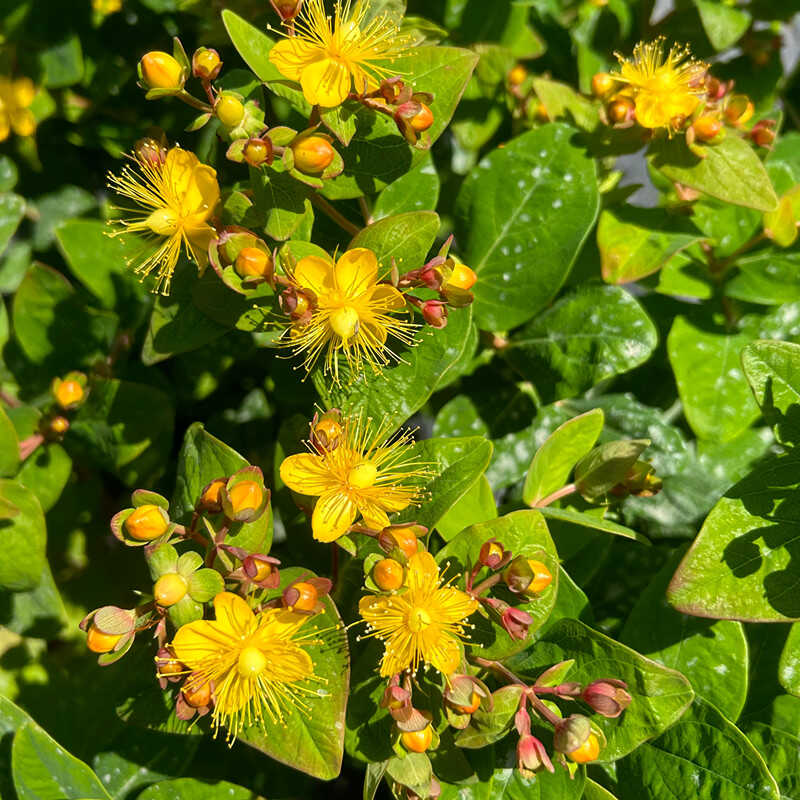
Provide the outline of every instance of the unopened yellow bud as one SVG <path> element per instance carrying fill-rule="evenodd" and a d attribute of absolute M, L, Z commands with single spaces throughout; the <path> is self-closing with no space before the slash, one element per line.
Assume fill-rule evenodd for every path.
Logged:
<path fill-rule="evenodd" d="M 404 575 L 404 571 L 402 565 L 394 559 L 388 558 L 384 558 L 377 563 L 373 569 L 372 574 L 373 580 L 378 587 L 384 591 L 392 591 L 398 589 L 403 585 Z"/>
<path fill-rule="evenodd" d="M 254 560 L 256 568 L 255 574 L 252 578 L 252 580 L 259 583 L 265 580 L 272 572 L 273 566 L 268 562 L 255 557 Z"/>
<path fill-rule="evenodd" d="M 248 164 L 253 167 L 259 167 L 268 162 L 272 151 L 270 146 L 263 139 L 252 138 L 248 140 L 243 149 L 243 157 Z"/>
<path fill-rule="evenodd" d="M 591 92 L 597 97 L 603 97 L 609 93 L 616 86 L 616 82 L 612 76 L 604 72 L 599 72 L 594 74 L 591 81 Z"/>
<path fill-rule="evenodd" d="M 420 103 L 421 109 L 410 121 L 411 126 L 415 131 L 420 132 L 428 130 L 434 123 L 434 116 L 432 111 L 425 103 Z"/>
<path fill-rule="evenodd" d="M 164 607 L 168 607 L 173 605 L 180 601 L 186 594 L 188 587 L 186 580 L 180 575 L 176 573 L 169 573 L 159 577 L 154 586 L 154 597 L 158 605 Z"/>
<path fill-rule="evenodd" d="M 465 290 L 469 290 L 477 281 L 477 275 L 471 268 L 463 264 L 457 263 L 454 267 L 451 276 L 447 281 L 447 285 Z"/>
<path fill-rule="evenodd" d="M 408 559 L 418 552 L 418 540 L 415 532 L 412 527 L 403 527 L 391 529 L 391 534 L 395 541 L 398 547 Z"/>
<path fill-rule="evenodd" d="M 122 637 L 122 635 L 108 634 L 101 631 L 92 623 L 87 632 L 87 646 L 91 652 L 100 654 L 110 652 Z"/>
<path fill-rule="evenodd" d="M 533 577 L 530 583 L 525 590 L 528 593 L 539 593 L 549 586 L 553 579 L 552 574 L 546 565 L 539 560 L 531 559 L 527 559 L 528 565 L 533 573 Z"/>
<path fill-rule="evenodd" d="M 201 708 L 209 705 L 211 698 L 211 682 L 197 683 L 192 676 L 187 680 L 182 691 L 183 698 L 188 705 L 194 708 Z"/>
<path fill-rule="evenodd" d="M 70 426 L 69 420 L 63 416 L 58 415 L 52 418 L 50 422 L 50 431 L 55 434 L 60 436 L 66 433 Z"/>
<path fill-rule="evenodd" d="M 693 122 L 692 125 L 696 138 L 702 141 L 709 141 L 715 138 L 720 132 L 723 126 L 721 120 L 717 117 L 710 115 L 706 115 L 700 117 Z"/>
<path fill-rule="evenodd" d="M 159 506 L 147 504 L 136 508 L 133 512 L 125 521 L 124 526 L 127 532 L 132 538 L 142 541 L 151 541 L 160 537 L 165 533 L 169 525 L 165 512 Z"/>
<path fill-rule="evenodd" d="M 192 59 L 192 68 L 194 76 L 204 80 L 212 80 L 218 76 L 222 66 L 222 62 L 218 53 L 215 49 L 202 47 L 196 50 Z"/>
<path fill-rule="evenodd" d="M 229 490 L 228 495 L 234 514 L 238 514 L 242 512 L 257 509 L 261 504 L 263 500 L 263 492 L 260 486 L 256 482 L 244 480 L 238 483 Z"/>
<path fill-rule="evenodd" d="M 214 107 L 215 114 L 222 124 L 229 128 L 234 128 L 240 124 L 244 116 L 244 107 L 241 101 L 230 93 L 223 93 L 218 98 Z"/>
<path fill-rule="evenodd" d="M 181 66 L 174 57 L 163 51 L 151 51 L 144 55 L 140 62 L 140 70 L 142 79 L 148 89 L 180 89 L 183 84 L 183 71 Z"/>
<path fill-rule="evenodd" d="M 269 253 L 257 247 L 244 247 L 239 253 L 236 259 L 234 267 L 237 274 L 242 278 L 249 277 L 262 277 L 269 278 L 272 272 L 272 259 Z"/>
<path fill-rule="evenodd" d="M 216 480 L 211 483 L 202 494 L 201 499 L 201 503 L 206 506 L 213 507 L 218 507 L 220 504 L 220 491 L 225 485 L 225 481 L 221 480 Z"/>
<path fill-rule="evenodd" d="M 64 380 L 59 383 L 55 393 L 56 399 L 58 403 L 62 408 L 67 409 L 71 408 L 80 403 L 84 396 L 84 390 L 81 384 L 76 380 Z"/>
<path fill-rule="evenodd" d="M 508 79 L 511 86 L 519 86 L 524 82 L 528 74 L 526 69 L 522 64 L 518 64 L 509 72 Z"/>
<path fill-rule="evenodd" d="M 304 137 L 290 145 L 294 158 L 295 167 L 301 172 L 311 174 L 317 174 L 323 172 L 333 161 L 336 153 L 329 141 L 324 136 L 313 135 Z"/>
<path fill-rule="evenodd" d="M 407 731 L 401 734 L 401 743 L 406 750 L 417 753 L 423 753 L 430 747 L 432 740 L 432 730 L 430 724 L 420 731 Z"/>
<path fill-rule="evenodd" d="M 596 760 L 600 751 L 600 744 L 596 735 L 592 732 L 584 743 L 573 751 L 566 753 L 567 757 L 575 763 L 587 763 Z"/>

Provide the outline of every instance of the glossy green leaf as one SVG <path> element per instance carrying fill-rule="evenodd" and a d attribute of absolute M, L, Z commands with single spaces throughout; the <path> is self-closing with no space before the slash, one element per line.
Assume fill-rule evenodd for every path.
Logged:
<path fill-rule="evenodd" d="M 492 693 L 493 704 L 491 710 L 480 708 L 472 715 L 468 726 L 456 734 L 455 738 L 456 744 L 460 747 L 471 749 L 481 748 L 500 740 L 510 731 L 513 726 L 515 714 L 519 708 L 521 692 L 521 687 L 514 685 L 507 685 Z"/>
<path fill-rule="evenodd" d="M 650 800 L 760 800 L 779 800 L 778 788 L 763 759 L 744 734 L 711 705 L 697 698 L 691 709 L 672 727 L 656 740 L 644 744 L 618 765 L 617 774 L 621 800 L 646 797 Z"/>
<path fill-rule="evenodd" d="M 437 531 L 447 542 L 469 525 L 488 521 L 497 517 L 498 513 L 491 487 L 484 474 L 466 492 L 439 520 L 436 525 Z"/>
<path fill-rule="evenodd" d="M 13 591 L 33 590 L 39 582 L 46 563 L 45 549 L 46 543 L 46 527 L 42 509 L 35 494 L 16 481 L 0 479 L 0 500 L 13 509 L 13 514 L 0 520 L 0 537 L 2 537 L 3 557 L 0 561 L 0 587 Z"/>
<path fill-rule="evenodd" d="M 53 442 L 42 446 L 26 459 L 17 476 L 18 482 L 30 489 L 37 497 L 44 512 L 48 512 L 58 500 L 72 473 L 72 459 L 62 445 Z"/>
<path fill-rule="evenodd" d="M 432 158 L 428 157 L 416 167 L 387 186 L 378 196 L 372 211 L 375 220 L 407 212 L 426 210 L 435 210 L 439 196 L 440 188 L 440 181 Z"/>
<path fill-rule="evenodd" d="M 779 679 L 781 684 L 787 691 L 796 696 L 800 696 L 800 625 L 794 624 L 790 628 L 783 648 L 781 652 L 779 663 Z"/>
<path fill-rule="evenodd" d="M 614 761 L 634 751 L 644 742 L 657 736 L 674 724 L 688 708 L 694 696 L 691 686 L 684 676 L 653 661 L 575 620 L 560 620 L 526 650 L 510 658 L 506 665 L 519 675 L 533 680 L 550 665 L 575 658 L 575 664 L 569 674 L 569 680 L 587 684 L 595 680 L 612 677 L 625 681 L 633 699 L 627 710 L 618 719 L 607 719 L 594 714 L 592 721 L 601 728 L 608 741 L 599 758 L 599 762 Z"/>
<path fill-rule="evenodd" d="M 0 254 L 4 251 L 15 232 L 24 215 L 26 203 L 24 198 L 18 195 L 8 192 L 2 192 L 0 195 Z"/>
<path fill-rule="evenodd" d="M 725 50 L 735 44 L 748 29 L 752 21 L 752 15 L 745 10 L 713 0 L 693 0 L 700 16 L 703 27 L 709 39 L 715 50 L 720 51 Z"/>
<path fill-rule="evenodd" d="M 636 299 L 619 287 L 587 286 L 565 296 L 512 337 L 504 354 L 519 373 L 549 395 L 554 392 L 556 398 L 573 396 L 610 377 L 629 371 L 647 360 L 655 349 L 658 339 L 655 327 Z"/>
<path fill-rule="evenodd" d="M 258 800 L 258 796 L 250 790 L 226 781 L 207 782 L 191 778 L 179 778 L 179 779 L 160 781 L 150 786 L 137 796 L 139 800 L 219 800 L 223 797 L 227 800 Z"/>
<path fill-rule="evenodd" d="M 725 284 L 724 291 L 727 296 L 748 302 L 769 305 L 778 305 L 787 302 L 800 300 L 800 254 L 793 252 L 778 252 L 771 248 L 737 260 L 736 265 L 739 271 Z"/>
<path fill-rule="evenodd" d="M 526 477 L 523 492 L 523 501 L 528 505 L 535 506 L 538 502 L 565 485 L 576 463 L 592 449 L 603 427 L 604 417 L 602 410 L 594 409 L 565 422 L 554 431 L 537 451 L 532 461 Z"/>
<path fill-rule="evenodd" d="M 593 530 L 600 531 L 625 538 L 632 539 L 644 544 L 649 544 L 649 540 L 640 533 L 610 520 L 590 514 L 576 511 L 572 509 L 557 508 L 550 506 L 537 509 L 547 518 Z"/>
<path fill-rule="evenodd" d="M 4 410 L 3 406 L 0 406 L 0 477 L 10 477 L 15 474 L 19 465 L 19 444 L 17 435 L 13 424 Z"/>
<path fill-rule="evenodd" d="M 263 229 L 267 236 L 278 241 L 287 241 L 303 223 L 307 216 L 313 214 L 309 197 L 311 189 L 286 173 L 259 171 L 252 171 L 254 177 L 253 186 L 256 208 L 263 212 L 265 221 Z"/>
<path fill-rule="evenodd" d="M 439 230 L 440 222 L 436 213 L 423 211 L 399 214 L 382 219 L 363 229 L 350 242 L 348 249 L 363 247 L 373 251 L 379 259 L 379 276 L 386 274 L 391 268 L 392 258 L 396 261 L 398 269 L 401 274 L 410 270 L 420 268 L 427 260 L 427 256 Z"/>
<path fill-rule="evenodd" d="M 36 587 L 25 591 L 16 591 L 7 594 L 4 602 L 0 606 L 0 623 L 6 630 L 19 635 L 44 639 L 54 638 L 63 632 L 68 622 L 67 613 L 50 569 L 46 562 Z"/>
<path fill-rule="evenodd" d="M 681 137 L 659 140 L 651 145 L 652 164 L 668 178 L 725 202 L 764 211 L 772 211 L 777 205 L 778 200 L 766 170 L 749 141 L 734 135 L 728 135 L 718 143 L 702 147 L 703 159 L 692 152 Z"/>
<path fill-rule="evenodd" d="M 474 288 L 476 319 L 480 326 L 495 330 L 506 330 L 527 321 L 548 304 L 564 282 L 575 258 L 594 223 L 599 209 L 595 163 L 572 140 L 574 130 L 562 124 L 552 124 L 524 134 L 482 159 L 465 180 L 457 201 L 456 231 L 464 260 L 478 273 L 479 279 Z"/>
<path fill-rule="evenodd" d="M 756 723 L 747 727 L 746 732 L 748 738 L 758 751 L 766 763 L 768 769 L 778 785 L 781 800 L 795 800 L 800 794 L 800 738 L 777 728 L 760 723 Z"/>

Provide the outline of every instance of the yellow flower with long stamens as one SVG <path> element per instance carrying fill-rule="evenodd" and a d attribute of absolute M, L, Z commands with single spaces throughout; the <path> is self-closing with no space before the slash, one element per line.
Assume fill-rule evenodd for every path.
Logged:
<path fill-rule="evenodd" d="M 317 449 L 309 445 L 311 452 L 288 456 L 280 465 L 280 478 L 291 489 L 304 495 L 319 497 L 312 515 L 312 532 L 315 539 L 330 543 L 346 533 L 359 515 L 370 529 L 380 531 L 390 524 L 387 514 L 401 511 L 423 498 L 423 489 L 410 481 L 432 475 L 426 465 L 408 453 L 412 434 L 408 429 L 388 437 L 386 425 L 380 425 L 373 431 L 368 420 L 357 417 L 344 420 L 339 444 L 332 450 Z"/>
<path fill-rule="evenodd" d="M 695 111 L 704 92 L 703 81 L 708 65 L 692 58 L 688 47 L 673 45 L 665 57 L 664 50 L 664 38 L 660 37 L 653 42 L 636 44 L 632 59 L 627 59 L 619 53 L 615 53 L 621 65 L 619 73 L 614 74 L 614 78 L 627 86 L 632 95 L 637 123 L 648 129 L 665 128 L 671 133 L 674 129 L 676 120 L 683 120 Z"/>
<path fill-rule="evenodd" d="M 177 660 L 191 670 L 192 675 L 186 688 L 191 691 L 212 681 L 214 692 L 214 706 L 212 720 L 216 732 L 221 725 L 227 729 L 227 738 L 231 743 L 247 726 L 264 723 L 265 713 L 272 722 L 283 722 L 286 713 L 295 708 L 309 710 L 304 697 L 316 694 L 307 684 L 316 680 L 313 662 L 305 647 L 319 642 L 312 638 L 317 632 L 298 636 L 298 631 L 310 617 L 274 607 L 255 615 L 244 599 L 230 592 L 220 592 L 214 599 L 215 621 L 198 620 L 179 627 L 171 646 Z"/>
<path fill-rule="evenodd" d="M 465 621 L 478 607 L 477 600 L 448 583 L 444 583 L 435 560 L 429 552 L 424 551 L 411 556 L 408 567 L 407 590 L 397 594 L 371 595 L 361 597 L 358 610 L 371 631 L 366 636 L 374 636 L 386 643 L 380 670 L 381 676 L 389 677 L 407 670 L 415 673 L 421 663 L 430 664 L 447 677 L 458 668 L 461 657 L 460 641 L 465 639 Z"/>
<path fill-rule="evenodd" d="M 30 108 L 35 96 L 36 90 L 32 81 L 28 78 L 19 78 L 14 80 L 4 77 L 0 77 L 0 142 L 7 139 L 12 131 L 19 136 L 31 136 L 36 130 L 36 120 Z"/>
<path fill-rule="evenodd" d="M 408 345 L 414 344 L 415 324 L 393 317 L 390 313 L 406 309 L 406 303 L 402 293 L 389 284 L 378 283 L 378 262 L 374 252 L 364 248 L 356 248 L 343 253 L 334 264 L 333 259 L 314 256 L 303 257 L 294 268 L 285 269 L 294 289 L 302 294 L 310 295 L 313 301 L 310 314 L 300 318 L 291 326 L 281 341 L 282 345 L 291 348 L 295 354 L 304 354 L 304 367 L 309 372 L 324 353 L 324 371 L 339 383 L 339 354 L 343 355 L 354 377 L 362 372 L 366 362 L 376 374 L 393 359 L 400 360 L 386 344 L 389 335 Z"/>
<path fill-rule="evenodd" d="M 108 174 L 109 186 L 120 195 L 135 202 L 141 208 L 132 210 L 135 216 L 120 222 L 124 229 L 112 235 L 128 232 L 143 234 L 160 242 L 157 247 L 134 271 L 143 278 L 157 269 L 154 290 L 168 295 L 172 276 L 183 246 L 186 256 L 195 261 L 201 273 L 208 264 L 208 245 L 218 235 L 209 221 L 218 203 L 220 192 L 215 169 L 201 163 L 195 154 L 175 146 L 167 152 L 164 158 L 134 158 L 138 170 L 125 166 L 119 176 Z"/>
<path fill-rule="evenodd" d="M 326 14 L 324 0 L 307 0 L 300 14 L 294 22 L 295 35 L 289 36 L 272 47 L 269 54 L 270 61 L 286 79 L 299 82 L 306 100 L 311 104 L 332 108 L 343 103 L 352 89 L 359 94 L 375 90 L 381 80 L 397 73 L 388 71 L 386 63 L 405 56 L 411 40 L 400 34 L 397 25 L 384 13 L 366 22 L 369 7 L 368 0 L 336 2 L 333 16 Z"/>

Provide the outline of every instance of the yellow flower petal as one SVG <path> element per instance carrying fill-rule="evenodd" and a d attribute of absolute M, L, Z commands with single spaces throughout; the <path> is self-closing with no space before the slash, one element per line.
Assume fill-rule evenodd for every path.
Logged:
<path fill-rule="evenodd" d="M 457 670 L 461 661 L 461 649 L 457 640 L 440 636 L 429 652 L 428 661 L 445 676 L 449 676 Z"/>
<path fill-rule="evenodd" d="M 269 60 L 279 71 L 287 79 L 299 82 L 303 70 L 308 66 L 323 56 L 323 52 L 320 48 L 296 36 L 284 39 L 275 44 L 269 52 Z"/>
<path fill-rule="evenodd" d="M 413 555 L 409 560 L 409 589 L 413 591 L 436 584 L 438 580 L 439 570 L 434 558 L 428 551 L 422 551 Z"/>
<path fill-rule="evenodd" d="M 354 502 L 346 495 L 337 490 L 322 495 L 315 506 L 312 518 L 312 527 L 313 537 L 319 541 L 326 542 L 331 542 L 344 535 L 355 520 L 358 510 Z"/>
<path fill-rule="evenodd" d="M 337 261 L 335 269 L 335 278 L 337 287 L 349 297 L 353 298 L 365 293 L 374 286 L 377 280 L 377 273 L 378 265 L 376 256 L 372 251 L 365 248 L 355 248 L 345 252 Z"/>
<path fill-rule="evenodd" d="M 406 302 L 402 293 L 393 286 L 386 284 L 378 284 L 373 291 L 371 297 L 372 302 L 383 311 L 400 310 L 406 306 Z"/>
<path fill-rule="evenodd" d="M 297 263 L 292 276 L 294 280 L 300 287 L 309 289 L 319 296 L 333 290 L 333 263 L 319 256 L 308 256 L 303 258 Z"/>
<path fill-rule="evenodd" d="M 216 620 L 217 629 L 238 637 L 250 634 L 254 628 L 256 621 L 254 613 L 243 598 L 230 592 L 221 592 L 214 597 L 214 605 Z"/>
<path fill-rule="evenodd" d="M 328 108 L 337 106 L 344 102 L 350 92 L 351 82 L 350 72 L 345 64 L 335 58 L 323 58 L 304 67 L 301 72 L 300 81 L 304 96 L 310 104 Z"/>
<path fill-rule="evenodd" d="M 283 482 L 292 490 L 305 495 L 314 496 L 322 495 L 337 485 L 334 478 L 325 465 L 324 459 L 320 456 L 308 453 L 288 456 L 280 465 L 280 476 Z"/>
<path fill-rule="evenodd" d="M 223 630 L 213 621 L 199 620 L 184 625 L 178 629 L 173 640 L 173 648 L 177 659 L 192 669 L 198 668 L 205 658 L 216 658 L 221 651 L 235 647 L 238 639 L 231 634 Z"/>
<path fill-rule="evenodd" d="M 359 505 L 359 510 L 366 526 L 374 530 L 379 531 L 388 526 L 390 522 L 386 513 L 380 506 L 375 503 L 362 501 Z"/>

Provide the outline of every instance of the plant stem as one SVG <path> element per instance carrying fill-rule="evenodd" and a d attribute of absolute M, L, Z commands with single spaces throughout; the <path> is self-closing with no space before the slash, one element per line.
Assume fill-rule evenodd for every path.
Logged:
<path fill-rule="evenodd" d="M 29 457 L 44 441 L 44 437 L 40 434 L 35 434 L 21 441 L 19 444 L 19 455 L 20 461 L 23 461 Z"/>
<path fill-rule="evenodd" d="M 574 483 L 571 483 L 566 485 L 531 505 L 535 508 L 545 507 L 562 498 L 576 492 L 576 487 Z"/>
<path fill-rule="evenodd" d="M 366 226 L 373 224 L 374 219 L 365 197 L 363 196 L 358 198 L 358 201 L 364 220 Z"/>
<path fill-rule="evenodd" d="M 186 91 L 182 89 L 176 96 L 186 104 L 198 110 L 208 113 L 213 112 L 213 107 L 199 100 Z"/>
<path fill-rule="evenodd" d="M 498 672 L 510 682 L 528 688 L 528 685 L 501 663 L 497 661 L 475 656 L 471 656 L 471 660 L 475 665 Z"/>
<path fill-rule="evenodd" d="M 500 581 L 502 576 L 498 573 L 490 576 L 474 587 L 469 592 L 469 594 L 475 597 L 485 592 Z"/>
<path fill-rule="evenodd" d="M 312 203 L 343 229 L 348 233 L 354 236 L 360 233 L 361 229 L 345 217 L 337 210 L 324 198 L 316 193 L 312 193 L 311 198 Z"/>

